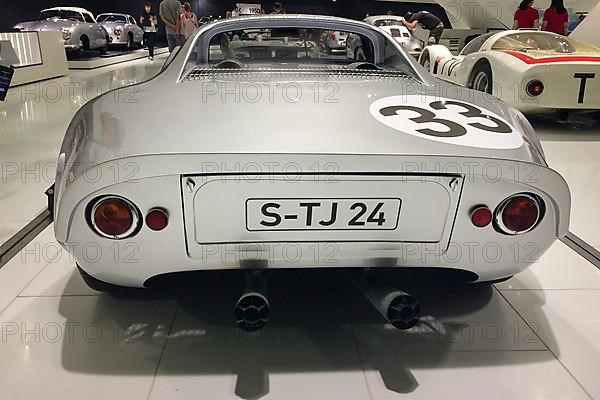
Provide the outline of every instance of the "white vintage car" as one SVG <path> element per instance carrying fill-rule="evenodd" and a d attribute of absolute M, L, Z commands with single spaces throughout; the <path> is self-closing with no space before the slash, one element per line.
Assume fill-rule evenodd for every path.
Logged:
<path fill-rule="evenodd" d="M 262 288 L 267 270 L 282 268 L 347 268 L 352 271 L 437 271 L 445 282 L 451 276 L 466 282 L 488 282 L 507 278 L 529 267 L 569 227 L 570 195 L 564 179 L 546 164 L 544 153 L 532 127 L 520 112 L 502 103 L 489 102 L 482 93 L 444 83 L 424 72 L 390 35 L 367 23 L 332 17 L 293 15 L 271 15 L 227 19 L 205 25 L 168 59 L 161 73 L 151 80 L 102 95 L 87 103 L 76 113 L 66 133 L 58 158 L 53 207 L 55 237 L 73 256 L 87 284 L 99 290 L 116 291 L 124 287 L 150 288 L 165 276 L 183 272 L 240 269 L 248 273 L 248 289 L 239 300 L 235 318 L 243 329 L 257 329 L 268 319 L 268 300 Z M 394 327 L 413 327 L 419 314 L 415 299 L 383 284 L 364 291 Z M 363 62 L 326 52 L 302 40 L 333 30 L 360 36 L 365 50 Z M 245 32 L 270 31 L 271 39 Z M 161 118 L 148 118 L 148 110 L 160 110 Z"/>
<path fill-rule="evenodd" d="M 105 28 L 109 35 L 109 45 L 124 45 L 128 48 L 141 47 L 144 34 L 143 30 L 138 25 L 133 16 L 128 14 L 116 13 L 103 13 L 96 16 L 97 21 Z"/>
<path fill-rule="evenodd" d="M 419 59 L 420 64 L 437 77 L 456 84 L 491 94 L 523 112 L 540 113 L 560 111 L 567 112 L 574 110 L 600 110 L 600 49 L 595 47 L 555 33 L 536 31 L 513 31 L 489 33 L 476 37 L 465 46 L 458 56 L 453 56 L 444 45 L 432 45 L 425 48 Z"/>
<path fill-rule="evenodd" d="M 410 30 L 405 25 L 405 20 L 402 16 L 388 15 L 378 15 L 374 16 L 365 17 L 364 21 L 381 29 L 388 33 L 399 43 L 403 46 L 410 55 L 418 59 L 425 45 L 423 41 L 414 36 Z"/>

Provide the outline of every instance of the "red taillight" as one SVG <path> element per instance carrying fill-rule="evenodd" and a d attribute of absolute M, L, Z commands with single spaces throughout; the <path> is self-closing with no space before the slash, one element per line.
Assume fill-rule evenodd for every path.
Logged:
<path fill-rule="evenodd" d="M 93 206 L 91 218 L 94 229 L 101 235 L 117 239 L 122 238 L 127 236 L 135 230 L 137 221 L 137 214 L 133 205 L 124 199 L 115 197 L 111 197 L 100 200 Z"/>
<path fill-rule="evenodd" d="M 486 206 L 479 206 L 474 208 L 471 214 L 471 220 L 473 224 L 477 227 L 484 227 L 490 224 L 492 220 L 492 213 L 490 209 Z"/>
<path fill-rule="evenodd" d="M 506 199 L 499 207 L 497 213 L 496 220 L 499 226 L 505 233 L 514 234 L 524 233 L 532 229 L 536 225 L 540 218 L 540 205 L 537 199 L 531 195 L 521 194 Z"/>
<path fill-rule="evenodd" d="M 532 80 L 527 83 L 526 90 L 527 94 L 534 97 L 539 95 L 543 92 L 544 88 L 544 86 L 542 82 L 538 80 Z"/>
<path fill-rule="evenodd" d="M 161 209 L 156 208 L 149 211 L 145 218 L 146 224 L 151 230 L 158 231 L 164 229 L 168 224 L 168 215 L 166 211 Z"/>

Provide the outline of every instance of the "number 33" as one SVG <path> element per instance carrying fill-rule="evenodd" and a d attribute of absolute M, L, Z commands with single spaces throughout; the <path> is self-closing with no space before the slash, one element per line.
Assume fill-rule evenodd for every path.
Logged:
<path fill-rule="evenodd" d="M 457 137 L 465 135 L 467 131 L 463 126 L 453 121 L 441 118 L 437 118 L 435 113 L 426 109 L 414 106 L 389 106 L 378 110 L 384 116 L 391 116 L 398 115 L 399 111 L 406 110 L 419 113 L 419 116 L 408 118 L 412 121 L 419 123 L 435 123 L 446 126 L 449 130 L 443 131 L 428 128 L 418 129 L 416 131 L 426 135 L 440 137 Z M 435 101 L 428 104 L 434 110 L 447 109 L 446 105 L 453 105 L 463 107 L 466 111 L 458 113 L 468 118 L 483 118 L 495 124 L 497 126 L 490 126 L 475 122 L 468 123 L 468 125 L 481 130 L 497 133 L 512 133 L 511 127 L 498 118 L 485 114 L 477 107 L 457 101 Z"/>

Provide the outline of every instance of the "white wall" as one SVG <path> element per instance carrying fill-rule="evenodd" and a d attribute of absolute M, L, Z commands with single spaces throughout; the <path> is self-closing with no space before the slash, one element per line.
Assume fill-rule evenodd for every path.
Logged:
<path fill-rule="evenodd" d="M 600 36 L 598 33 L 598 26 L 600 26 L 600 4 L 598 4 L 590 13 L 575 29 L 570 36 L 578 40 L 592 44 L 600 47 Z"/>
<path fill-rule="evenodd" d="M 516 0 L 494 1 L 496 0 L 437 0 L 445 9 L 449 17 L 451 22 L 455 28 L 492 28 L 511 27 L 513 22 L 514 13 L 520 1 Z M 590 12 L 599 2 L 599 0 L 565 0 L 565 7 L 572 12 L 583 11 Z M 546 9 L 550 4 L 550 0 L 536 0 L 535 5 L 537 9 Z"/>

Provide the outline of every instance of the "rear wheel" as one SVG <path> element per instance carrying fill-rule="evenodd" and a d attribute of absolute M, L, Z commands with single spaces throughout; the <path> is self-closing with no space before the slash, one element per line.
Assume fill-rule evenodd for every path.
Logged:
<path fill-rule="evenodd" d="M 493 81 L 492 74 L 491 66 L 486 62 L 476 65 L 472 74 L 471 87 L 472 89 L 487 93 L 492 94 Z"/>
<path fill-rule="evenodd" d="M 80 37 L 79 44 L 79 49 L 82 51 L 87 51 L 90 49 L 90 45 L 89 38 L 86 36 L 84 35 Z"/>

